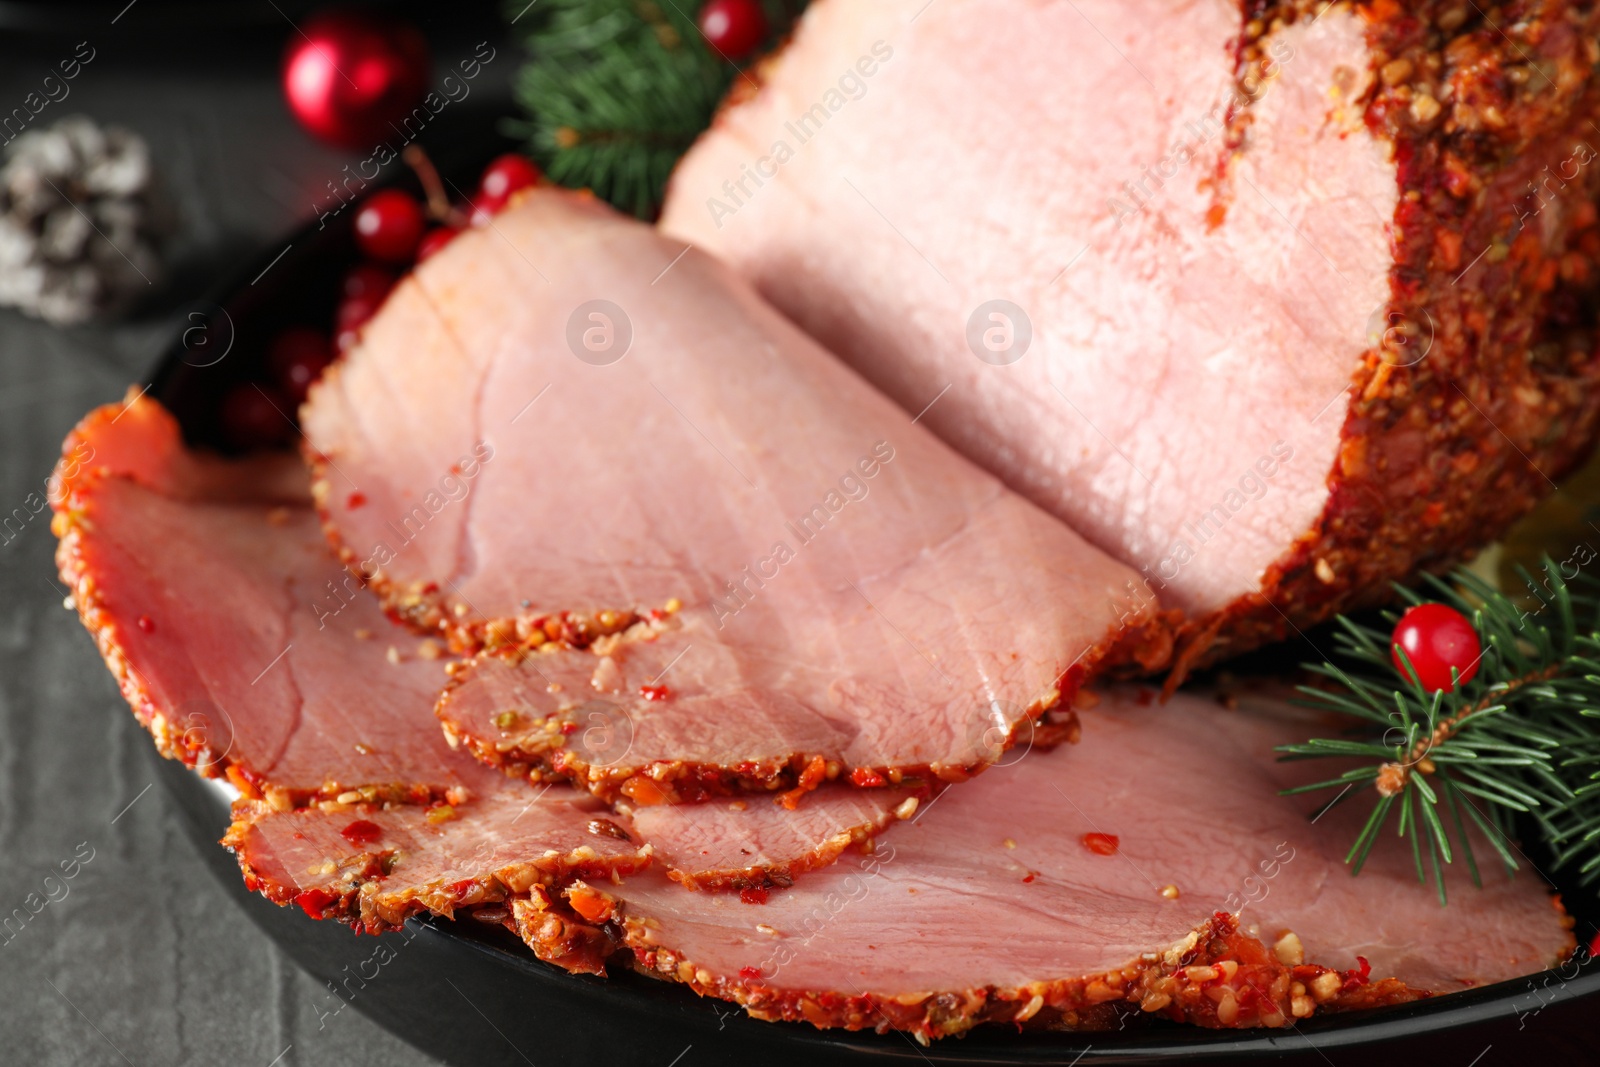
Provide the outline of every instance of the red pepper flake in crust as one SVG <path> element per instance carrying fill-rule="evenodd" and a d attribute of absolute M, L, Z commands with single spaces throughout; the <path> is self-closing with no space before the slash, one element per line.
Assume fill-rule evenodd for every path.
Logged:
<path fill-rule="evenodd" d="M 651 777 L 667 803 L 732 789 L 791 789 L 816 757 L 837 768 L 962 779 L 995 761 L 1027 721 L 1061 702 L 1062 675 L 1111 663 L 1160 667 L 1172 648 L 1160 612 L 1127 593 L 1138 576 L 964 460 L 848 372 L 712 259 L 564 190 L 534 189 L 496 218 L 495 233 L 466 233 L 400 283 L 354 347 L 317 383 L 303 412 L 319 507 L 335 549 L 398 618 L 486 654 L 456 676 L 444 716 L 453 736 L 487 762 L 531 762 L 615 799 L 625 782 Z M 490 720 L 510 707 L 536 725 L 553 715 L 578 723 L 574 733 L 533 725 L 521 740 L 504 738 Z M 549 325 L 568 322 L 614 339 L 617 349 L 597 354 Z M 597 419 L 649 440 L 619 463 L 616 442 L 593 432 Z M 574 269 L 539 281 L 529 263 L 558 249 Z M 591 272 L 607 276 L 611 304 L 592 306 Z M 360 485 L 368 505 L 346 507 L 344 475 Z M 551 702 L 540 673 L 562 685 L 565 699 Z M 545 389 L 562 400 L 523 414 Z"/>
<path fill-rule="evenodd" d="M 1140 591 L 1188 614 L 1179 668 L 1237 653 L 1390 594 L 1390 581 L 1463 558 L 1504 531 L 1594 446 L 1599 398 L 1595 197 L 1600 187 L 1600 7 L 1570 0 L 1494 5 L 1454 0 L 1358 3 L 1266 0 L 1175 5 L 1165 0 L 1112 0 L 1032 6 L 1017 19 L 1011 1 L 816 0 L 757 91 L 742 83 L 672 176 L 661 228 L 721 256 L 792 319 L 959 450 L 1141 572 Z M 818 101 L 860 56 L 881 67 L 894 90 L 869 92 L 749 198 L 727 196 L 755 146 L 789 139 L 795 101 Z M 1089 24 L 1117 48 L 1079 47 Z"/>
<path fill-rule="evenodd" d="M 820 756 L 815 756 L 806 762 L 793 789 L 781 795 L 778 800 L 783 807 L 789 810 L 796 809 L 806 794 L 816 789 L 826 778 L 827 762 Z"/>
<path fill-rule="evenodd" d="M 1107 856 L 1113 855 L 1117 852 L 1120 842 L 1118 836 L 1095 832 L 1091 832 L 1083 835 L 1081 839 L 1083 847 L 1098 855 Z"/>
<path fill-rule="evenodd" d="M 898 1029 L 927 1040 L 989 1023 L 1053 1029 L 1113 1029 L 1142 1020 L 1170 1020 L 1211 1028 L 1284 1027 L 1311 1015 L 1402 1002 L 1514 978 L 1551 966 L 1573 949 L 1571 925 L 1537 875 L 1489 876 L 1478 890 L 1461 868 L 1449 869 L 1450 908 L 1417 883 L 1405 850 L 1375 850 L 1360 878 L 1350 878 L 1342 859 L 1363 813 L 1340 807 L 1311 824 L 1304 805 L 1277 792 L 1318 769 L 1272 761 L 1272 745 L 1303 734 L 1309 712 L 1248 696 L 1231 712 L 1203 696 L 1180 694 L 1166 707 L 1141 706 L 1134 691 L 1114 691 L 1099 709 L 1082 713 L 1083 736 L 1078 745 L 1035 754 L 946 791 L 922 816 L 879 837 L 871 854 L 849 853 L 770 896 L 758 912 L 726 894 L 687 893 L 654 870 L 586 890 L 606 894 L 609 921 L 588 923 L 559 891 L 513 905 L 514 925 L 540 956 L 589 970 L 627 966 L 745 1006 L 753 1016 L 856 1029 Z M 1081 846 L 1083 834 L 1115 820 L 1124 828 L 1116 854 L 1095 856 Z M 1008 819 L 1027 823 L 1012 849 L 996 849 L 996 834 Z M 1004 938 L 973 934 L 975 914 L 985 929 L 1004 930 Z M 1185 887 L 1177 898 L 1158 891 L 1171 880 Z M 1196 796 L 1206 797 L 1204 817 L 1193 817 Z"/>

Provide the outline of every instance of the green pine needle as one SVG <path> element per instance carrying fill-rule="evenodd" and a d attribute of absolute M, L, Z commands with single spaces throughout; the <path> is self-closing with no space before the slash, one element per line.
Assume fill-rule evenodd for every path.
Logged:
<path fill-rule="evenodd" d="M 1515 818 L 1538 830 L 1561 866 L 1572 865 L 1583 884 L 1600 878 L 1600 582 L 1583 574 L 1566 579 L 1548 558 L 1537 575 L 1519 572 L 1536 602 L 1528 611 L 1470 571 L 1426 580 L 1424 591 L 1397 588 L 1405 607 L 1437 599 L 1470 618 L 1485 649 L 1474 679 L 1450 692 L 1427 692 L 1417 681 L 1402 651 L 1403 671 L 1390 659 L 1391 634 L 1400 613 L 1385 613 L 1386 630 L 1340 617 L 1335 638 L 1339 662 L 1306 665 L 1326 683 L 1299 687 L 1304 705 L 1349 717 L 1355 727 L 1344 736 L 1279 746 L 1280 759 L 1356 758 L 1365 762 L 1334 777 L 1283 791 L 1286 795 L 1342 790 L 1328 806 L 1369 790 L 1376 800 L 1345 861 L 1358 874 L 1392 816 L 1397 816 L 1396 835 L 1407 840 L 1418 881 L 1435 883 L 1441 904 L 1446 902 L 1442 871 L 1460 858 L 1477 886 L 1483 885 L 1468 826 L 1497 853 L 1508 874 L 1518 869 L 1510 832 Z"/>

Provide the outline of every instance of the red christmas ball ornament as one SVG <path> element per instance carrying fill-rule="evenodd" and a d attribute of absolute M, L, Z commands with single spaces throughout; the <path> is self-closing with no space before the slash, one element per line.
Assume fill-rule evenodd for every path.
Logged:
<path fill-rule="evenodd" d="M 1430 692 L 1452 689 L 1451 668 L 1459 672 L 1459 684 L 1464 685 L 1476 675 L 1481 655 L 1480 640 L 1470 621 L 1458 611 L 1444 604 L 1429 603 L 1412 607 L 1401 616 L 1392 636 L 1392 659 L 1397 669 L 1408 680 L 1411 676 L 1404 665 L 1399 650 L 1403 649 L 1423 687 Z"/>
<path fill-rule="evenodd" d="M 333 12 L 308 19 L 290 39 L 283 59 L 282 87 L 292 111 L 307 130 L 327 142 L 351 149 L 370 148 L 393 132 L 389 125 L 410 113 L 422 101 L 431 81 L 431 64 L 427 44 L 421 33 L 409 25 L 358 12 Z"/>
<path fill-rule="evenodd" d="M 266 363 L 279 384 L 297 404 L 305 401 L 309 389 L 331 361 L 333 354 L 329 340 L 323 333 L 308 327 L 291 327 L 279 334 L 270 345 Z"/>
<path fill-rule="evenodd" d="M 728 60 L 737 60 L 744 58 L 757 48 L 767 36 L 768 28 L 766 16 L 759 0 L 711 0 L 702 7 L 699 16 L 699 27 L 712 47 Z"/>
<path fill-rule="evenodd" d="M 368 197 L 357 211 L 354 222 L 355 239 L 362 252 L 373 259 L 396 264 L 408 264 L 414 257 L 426 223 L 423 207 L 415 198 L 398 189 L 384 189 Z"/>

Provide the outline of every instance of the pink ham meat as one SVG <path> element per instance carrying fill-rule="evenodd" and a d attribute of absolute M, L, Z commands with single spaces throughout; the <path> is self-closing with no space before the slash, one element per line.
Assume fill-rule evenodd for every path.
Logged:
<path fill-rule="evenodd" d="M 1132 659 L 1154 667 L 1169 649 L 1155 614 L 1128 594 L 1135 575 L 956 455 L 796 331 L 711 258 L 571 193 L 539 189 L 417 268 L 366 328 L 363 339 L 314 390 L 303 414 L 327 528 L 341 555 L 399 616 L 465 646 L 495 650 L 457 678 L 443 713 L 454 737 L 493 763 L 523 762 L 572 777 L 605 796 L 684 800 L 722 791 L 842 777 L 861 785 L 910 775 L 958 778 L 989 763 L 1021 723 L 1062 702 L 1087 671 Z M 580 745 L 597 699 L 632 733 L 633 749 L 596 755 Z"/>
<path fill-rule="evenodd" d="M 877 839 L 870 854 L 851 853 L 752 910 L 727 895 L 685 894 L 649 871 L 618 886 L 575 885 L 566 895 L 583 904 L 579 914 L 559 897 L 517 906 L 522 928 L 538 952 L 593 970 L 604 963 L 584 950 L 615 948 L 613 960 L 742 1004 L 755 1016 L 851 1028 L 902 1029 L 928 1039 L 986 1022 L 1072 1028 L 1118 1028 L 1122 1016 L 1158 1016 L 1212 1027 L 1286 1026 L 1315 1012 L 1393 1002 L 1511 979 L 1553 965 L 1574 947 L 1570 924 L 1536 872 L 1524 868 L 1509 880 L 1482 839 L 1476 841 L 1485 887 L 1475 889 L 1459 861 L 1448 871 L 1449 907 L 1418 886 L 1406 848 L 1376 849 L 1361 876 L 1352 879 L 1342 859 L 1364 815 L 1350 805 L 1309 822 L 1304 802 L 1277 793 L 1317 769 L 1274 762 L 1272 746 L 1306 734 L 1309 712 L 1252 699 L 1238 712 L 1185 693 L 1160 708 L 1146 695 L 1119 690 L 1101 709 L 1082 713 L 1082 740 L 1048 753 L 1034 753 L 946 792 L 908 823 Z M 537 934 L 545 928 L 564 931 L 544 945 Z"/>
<path fill-rule="evenodd" d="M 224 461 L 184 451 L 175 421 L 154 401 L 137 399 L 90 414 L 65 443 L 54 492 L 63 578 L 137 715 L 165 752 L 212 776 L 224 774 L 243 794 L 229 838 L 252 884 L 271 898 L 381 929 L 420 907 L 447 915 L 454 907 L 499 902 L 531 884 L 642 868 L 658 850 L 668 875 L 689 886 L 733 887 L 781 884 L 888 826 L 902 797 L 889 790 L 871 798 L 840 788 L 826 790 L 800 818 L 768 802 L 740 811 L 709 807 L 643 823 L 648 845 L 628 817 L 564 786 L 530 788 L 450 748 L 430 711 L 446 672 L 416 639 L 389 622 L 330 554 L 308 502 L 306 471 L 291 460 Z"/>
<path fill-rule="evenodd" d="M 1452 1 L 1369 5 L 1213 0 L 1184 4 L 1095 0 L 1027 4 L 991 0 L 816 0 L 783 53 L 760 66 L 758 92 L 745 80 L 672 179 L 662 228 L 726 258 L 786 314 L 951 444 L 1145 576 L 1145 594 L 1190 616 L 1180 638 L 1179 667 L 1272 640 L 1387 592 L 1390 580 L 1459 559 L 1504 529 L 1592 446 L 1598 397 L 1593 303 L 1600 80 L 1593 76 L 1600 8 L 1563 0 L 1528 3 L 1504 20 Z"/>

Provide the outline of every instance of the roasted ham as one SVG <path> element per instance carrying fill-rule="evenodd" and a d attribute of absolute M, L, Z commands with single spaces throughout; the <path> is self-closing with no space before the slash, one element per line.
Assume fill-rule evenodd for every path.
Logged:
<path fill-rule="evenodd" d="M 1278 795 L 1316 769 L 1274 762 L 1272 746 L 1304 736 L 1309 713 L 1256 699 L 1233 712 L 1204 697 L 1180 694 L 1163 708 L 1145 695 L 1123 690 L 1083 718 L 1080 742 L 1020 759 L 946 791 L 905 824 L 753 908 L 728 895 L 688 894 L 649 871 L 612 886 L 585 883 L 514 906 L 521 931 L 542 956 L 590 971 L 606 965 L 596 951 L 616 951 L 612 960 L 744 1005 L 755 1016 L 858 1029 L 900 1029 L 928 1039 L 987 1022 L 1056 1028 L 1119 1028 L 1125 1017 L 1160 1017 L 1214 1027 L 1287 1026 L 1316 1012 L 1391 1003 L 1507 980 L 1552 966 L 1574 947 L 1569 922 L 1538 873 L 1525 867 L 1509 878 L 1483 838 L 1475 838 L 1484 887 L 1475 889 L 1460 859 L 1448 871 L 1449 907 L 1418 885 L 1408 848 L 1378 848 L 1358 878 L 1351 878 L 1343 856 L 1365 813 L 1341 806 L 1313 820 L 1305 802 Z"/>
<path fill-rule="evenodd" d="M 1592 445 L 1600 396 L 1593 321 L 1596 290 L 1600 7 L 1563 0 L 1537 0 L 1495 18 L 1474 4 L 1079 0 L 1018 5 L 998 0 L 816 0 L 785 49 L 745 80 L 673 177 L 662 227 L 727 259 L 785 313 L 957 448 L 1142 574 L 1149 596 L 1189 614 L 1178 664 L 1237 652 L 1387 594 L 1389 581 L 1460 558 L 1504 530 Z"/>
<path fill-rule="evenodd" d="M 364 789 L 370 798 L 433 800 L 457 790 L 484 791 L 501 777 L 451 751 L 425 710 L 446 679 L 441 661 L 424 658 L 419 640 L 389 624 L 373 599 L 330 558 L 309 502 L 305 470 L 291 457 L 230 463 L 185 452 L 177 424 L 163 408 L 146 398 L 93 411 L 67 439 L 53 494 L 62 578 L 135 713 L 163 751 L 212 776 L 224 775 L 243 792 L 284 808 Z"/>
<path fill-rule="evenodd" d="M 456 680 L 440 711 L 453 737 L 487 760 L 563 773 L 606 797 L 682 801 L 739 789 L 812 788 L 826 779 L 868 785 L 963 777 L 993 761 L 1025 724 L 1064 701 L 1085 674 L 1113 662 L 1158 666 L 1170 646 L 1156 614 L 1129 592 L 1136 575 L 954 453 L 793 328 L 713 259 L 571 193 L 536 189 L 498 216 L 492 227 L 465 233 L 399 285 L 356 345 L 315 388 L 302 414 L 328 531 L 342 557 L 400 617 L 484 654 Z"/>

